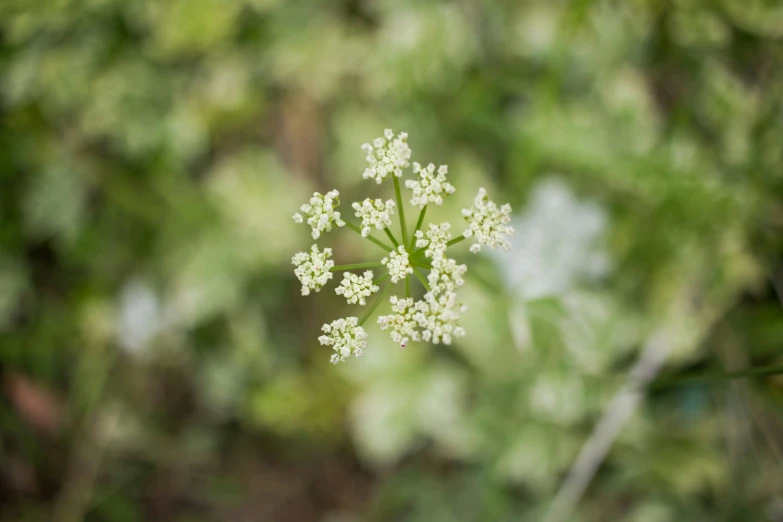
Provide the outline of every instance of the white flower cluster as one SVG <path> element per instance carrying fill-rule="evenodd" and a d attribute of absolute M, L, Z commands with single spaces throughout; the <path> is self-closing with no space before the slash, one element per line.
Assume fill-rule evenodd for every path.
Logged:
<path fill-rule="evenodd" d="M 448 242 L 451 238 L 450 229 L 450 225 L 447 221 L 439 225 L 430 224 L 426 233 L 420 230 L 416 232 L 416 248 L 428 247 L 424 252 L 426 257 L 433 259 L 443 256 Z"/>
<path fill-rule="evenodd" d="M 332 256 L 332 248 L 325 248 L 321 254 L 317 245 L 312 245 L 310 254 L 303 252 L 298 253 L 292 257 L 292 263 L 297 267 L 294 272 L 297 277 L 302 284 L 301 292 L 303 296 L 309 295 L 311 290 L 318 292 L 333 276 L 331 269 L 334 265 L 334 262 L 328 259 Z"/>
<path fill-rule="evenodd" d="M 356 202 L 352 205 L 355 211 L 356 217 L 362 220 L 361 236 L 366 237 L 369 235 L 373 228 L 380 230 L 391 225 L 392 221 L 391 218 L 395 204 L 393 200 L 388 200 L 384 203 L 381 199 L 374 199 L 367 198 L 361 203 Z"/>
<path fill-rule="evenodd" d="M 334 210 L 339 203 L 339 192 L 336 190 L 332 190 L 325 195 L 315 192 L 307 204 L 303 204 L 300 208 L 301 212 L 308 216 L 307 223 L 312 229 L 312 235 L 313 239 L 318 239 L 323 231 L 331 231 L 333 224 L 339 227 L 345 226 L 345 222 L 341 219 L 341 213 Z M 295 223 L 303 223 L 303 216 L 298 213 L 293 216 Z M 337 205 L 334 204 L 336 199 Z"/>
<path fill-rule="evenodd" d="M 362 357 L 363 351 L 367 346 L 367 332 L 359 325 L 357 317 L 349 317 L 335 320 L 330 324 L 323 324 L 322 331 L 326 334 L 319 337 L 320 345 L 331 346 L 336 353 L 332 355 L 330 361 L 334 364 L 347 359 L 352 354 L 356 357 Z"/>
<path fill-rule="evenodd" d="M 439 167 L 436 175 L 435 170 L 435 165 L 431 163 L 423 169 L 419 163 L 413 162 L 413 173 L 419 175 L 419 180 L 407 180 L 404 185 L 413 191 L 413 196 L 410 203 L 415 207 L 422 208 L 429 203 L 434 203 L 440 206 L 443 202 L 443 194 L 453 194 L 455 189 L 446 179 L 448 168 L 445 164 Z"/>
<path fill-rule="evenodd" d="M 362 149 L 367 153 L 366 160 L 369 165 L 363 174 L 364 179 L 373 179 L 379 184 L 391 173 L 402 178 L 404 168 L 410 166 L 411 151 L 407 143 L 408 133 L 402 132 L 395 138 L 391 129 L 385 129 L 383 137 L 376 138 L 371 145 L 368 143 L 363 145 Z"/>
<path fill-rule="evenodd" d="M 457 294 L 453 292 L 447 292 L 437 296 L 429 291 L 422 300 L 415 301 L 411 298 L 401 299 L 395 296 L 391 297 L 392 310 L 393 314 L 379 317 L 378 322 L 382 330 L 390 330 L 390 338 L 404 348 L 409 340 L 451 344 L 454 337 L 461 337 L 465 335 L 465 331 L 459 324 L 460 317 L 466 310 L 465 306 L 457 303 Z"/>
<path fill-rule="evenodd" d="M 469 226 L 462 235 L 467 238 L 475 236 L 476 242 L 469 248 L 472 253 L 479 253 L 483 244 L 492 248 L 502 247 L 506 252 L 510 250 L 510 242 L 503 236 L 511 236 L 514 232 L 513 227 L 509 226 L 511 209 L 510 205 L 504 204 L 499 209 L 494 202 L 490 201 L 484 188 L 480 188 L 478 193 L 474 200 L 474 204 L 471 208 L 462 210 L 462 214 Z"/>
<path fill-rule="evenodd" d="M 340 286 L 335 289 L 336 295 L 343 295 L 347 300 L 349 304 L 356 304 L 357 302 L 362 306 L 366 306 L 366 298 L 378 291 L 379 287 L 373 283 L 373 272 L 368 270 L 361 276 L 348 272 L 345 273 Z"/>
<path fill-rule="evenodd" d="M 428 276 L 428 281 L 433 294 L 438 295 L 445 292 L 448 293 L 453 292 L 458 288 L 464 285 L 464 281 L 463 277 L 467 270 L 467 265 L 458 265 L 455 260 L 441 256 L 434 259 L 432 263 L 432 268 Z"/>
<path fill-rule="evenodd" d="M 485 189 L 480 189 L 472 207 L 461 211 L 469 226 L 463 234 L 453 239 L 449 222 L 424 224 L 427 204 L 439 205 L 456 189 L 447 181 L 448 167 L 413 163 L 414 180 L 407 180 L 404 186 L 412 191 L 411 204 L 421 210 L 412 238 L 409 234 L 404 217 L 404 201 L 400 193 L 398 179 L 410 165 L 411 151 L 407 142 L 408 135 L 403 132 L 396 136 L 387 128 L 382 137 L 362 146 L 368 165 L 362 176 L 379 184 L 386 178 L 392 178 L 395 185 L 396 200 L 367 199 L 351 204 L 361 224 L 345 223 L 336 209 L 340 203 L 338 190 L 332 190 L 323 195 L 316 192 L 293 218 L 298 223 L 308 222 L 314 239 L 335 227 L 346 226 L 389 253 L 379 262 L 365 262 L 334 266 L 330 247 L 321 252 L 315 244 L 309 252 L 298 253 L 292 259 L 304 295 L 319 291 L 333 276 L 333 271 L 346 271 L 334 292 L 347 300 L 348 304 L 368 305 L 368 299 L 380 291 L 378 283 L 388 278 L 383 294 L 393 285 L 405 279 L 405 296 L 391 296 L 391 313 L 378 318 L 381 329 L 389 331 L 391 339 L 404 347 L 411 341 L 451 344 L 454 339 L 466 335 L 459 321 L 467 308 L 458 301 L 457 291 L 464 285 L 467 266 L 448 257 L 447 249 L 470 237 L 476 238 L 470 250 L 475 253 L 485 246 L 509 250 L 508 238 L 514 231 L 510 225 L 510 205 L 499 206 L 489 200 Z M 354 317 L 341 318 L 323 325 L 320 344 L 333 347 L 332 363 L 343 361 L 352 356 L 360 357 L 367 346 L 367 335 L 363 325 L 381 303 L 382 298 L 376 297 L 361 320 Z M 423 298 L 412 297 L 411 280 L 407 278 L 416 270 L 424 288 Z M 371 269 L 360 275 L 346 270 L 383 266 L 386 271 L 376 280 Z M 402 238 L 396 237 L 391 229 L 395 212 L 399 215 Z M 384 230 L 392 244 L 370 235 L 375 230 Z M 429 271 L 425 279 L 418 269 Z"/>
<path fill-rule="evenodd" d="M 409 256 L 403 245 L 400 245 L 396 251 L 391 251 L 388 257 L 382 259 L 381 263 L 386 266 L 389 271 L 392 283 L 395 283 L 413 273 L 413 269 L 409 262 Z"/>

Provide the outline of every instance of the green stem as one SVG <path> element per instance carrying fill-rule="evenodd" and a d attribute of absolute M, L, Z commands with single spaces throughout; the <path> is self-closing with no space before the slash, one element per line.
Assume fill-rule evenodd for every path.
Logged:
<path fill-rule="evenodd" d="M 404 288 L 405 289 L 404 296 L 406 299 L 410 297 L 410 277 L 406 277 L 405 279 L 405 283 Z"/>
<path fill-rule="evenodd" d="M 358 325 L 361 326 L 365 323 L 374 312 L 383 300 L 385 295 L 391 286 L 389 283 L 383 290 L 376 300 L 368 309 L 362 317 L 358 320 Z"/>
<path fill-rule="evenodd" d="M 387 271 L 387 273 L 377 278 L 373 281 L 373 284 L 377 284 L 376 285 L 384 280 L 390 276 L 390 275 Z"/>
<path fill-rule="evenodd" d="M 464 240 L 467 239 L 464 235 L 461 235 L 449 241 L 446 246 L 451 246 Z"/>
<path fill-rule="evenodd" d="M 394 248 L 393 248 L 388 251 L 395 250 L 398 246 L 399 248 L 399 243 L 392 233 L 391 232 L 387 226 L 384 230 L 387 235 L 394 245 Z"/>
<path fill-rule="evenodd" d="M 747 377 L 760 377 L 774 375 L 783 374 L 783 364 L 776 366 L 769 366 L 757 368 L 753 368 L 730 372 L 695 375 L 686 376 L 668 379 L 657 379 L 650 384 L 650 389 L 668 388 L 666 387 L 694 384 L 709 384 Z"/>
<path fill-rule="evenodd" d="M 416 260 L 412 260 L 410 264 L 414 267 L 419 267 L 427 269 L 432 269 L 432 265 L 430 264 L 421 262 Z"/>
<path fill-rule="evenodd" d="M 414 248 L 416 240 L 416 234 L 420 229 L 424 219 L 427 209 L 427 204 L 421 210 L 419 215 L 415 229 L 412 234 L 409 249 L 410 251 Z"/>
<path fill-rule="evenodd" d="M 381 241 L 369 235 L 367 236 L 361 236 L 364 238 L 369 240 L 384 249 L 387 253 L 394 249 Z M 353 230 L 362 235 L 361 229 L 356 225 L 352 223 L 346 221 L 346 226 Z"/>
<path fill-rule="evenodd" d="M 361 263 L 342 265 L 335 266 L 331 268 L 331 271 L 339 271 L 355 269 L 362 268 L 370 268 L 384 266 L 379 262 L 364 262 L 366 263 Z"/>
<path fill-rule="evenodd" d="M 425 276 L 421 273 L 417 267 L 413 267 L 414 271 L 414 272 L 419 279 L 420 281 L 428 292 L 430 291 L 430 288 L 427 280 Z"/>
<path fill-rule="evenodd" d="M 408 244 L 408 240 L 407 229 L 401 193 L 400 184 L 399 180 L 397 176 L 393 176 L 393 178 L 399 215 L 403 242 L 404 246 Z"/>

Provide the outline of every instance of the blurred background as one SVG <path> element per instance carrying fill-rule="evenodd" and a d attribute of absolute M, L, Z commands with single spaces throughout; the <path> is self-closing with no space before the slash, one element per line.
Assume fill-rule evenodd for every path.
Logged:
<path fill-rule="evenodd" d="M 621 402 L 622 390 L 692 374 L 709 374 L 783 364 L 783 7 L 775 0 L 372 1 L 364 0 L 3 0 L 0 11 L 0 522 L 405 521 L 783 521 L 783 377 L 657 386 Z M 446 164 L 457 191 L 432 219 L 456 222 L 481 185 L 497 203 L 511 202 L 517 231 L 511 254 L 473 256 L 462 296 L 470 309 L 463 322 L 468 334 L 450 347 L 414 344 L 402 351 L 373 325 L 366 356 L 333 367 L 317 338 L 321 324 L 356 312 L 330 290 L 303 299 L 289 259 L 312 244 L 309 232 L 290 217 L 313 192 L 337 188 L 348 202 L 379 192 L 363 179 L 364 144 L 387 128 L 409 132 L 414 161 Z M 376 252 L 342 229 L 318 240 L 357 262 Z M 574 465 L 587 440 L 586 468 Z"/>

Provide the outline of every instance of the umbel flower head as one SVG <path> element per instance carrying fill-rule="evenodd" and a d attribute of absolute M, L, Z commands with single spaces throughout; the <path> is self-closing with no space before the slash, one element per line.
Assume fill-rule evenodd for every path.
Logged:
<path fill-rule="evenodd" d="M 511 209 L 510 205 L 506 204 L 498 208 L 495 203 L 489 200 L 486 190 L 481 187 L 474 200 L 474 204 L 471 208 L 462 210 L 462 214 L 469 224 L 469 228 L 462 234 L 466 237 L 475 236 L 476 242 L 470 248 L 471 252 L 478 253 L 483 245 L 493 248 L 502 248 L 506 251 L 510 250 L 510 243 L 505 236 L 511 237 L 515 230 L 509 225 Z"/>
<path fill-rule="evenodd" d="M 296 265 L 295 274 L 302 284 L 301 292 L 303 296 L 309 295 L 311 290 L 320 291 L 321 287 L 327 283 L 333 276 L 331 270 L 335 263 L 328 259 L 332 254 L 332 248 L 325 248 L 322 254 L 319 250 L 317 245 L 312 245 L 310 254 L 302 252 L 296 254 L 292 259 L 292 264 Z"/>
<path fill-rule="evenodd" d="M 331 231 L 333 224 L 339 227 L 345 226 L 345 222 L 341 218 L 341 213 L 334 210 L 339 204 L 339 192 L 336 190 L 332 190 L 325 195 L 315 192 L 309 202 L 300 206 L 300 211 L 308 216 L 307 223 L 312 229 L 312 235 L 313 239 L 318 239 L 322 232 Z M 293 217 L 295 223 L 303 223 L 303 217 L 297 212 Z"/>
<path fill-rule="evenodd" d="M 334 291 L 352 305 L 366 306 L 367 310 L 359 317 L 340 318 L 324 325 L 320 343 L 333 348 L 332 363 L 344 361 L 351 356 L 360 357 L 367 346 L 367 334 L 363 327 L 394 286 L 404 295 L 390 295 L 390 313 L 376 319 L 382 330 L 388 331 L 392 341 L 405 348 L 410 341 L 449 344 L 466 334 L 459 321 L 468 308 L 460 300 L 457 293 L 464 284 L 468 267 L 448 256 L 449 249 L 468 238 L 476 238 L 469 252 L 478 253 L 483 246 L 508 250 L 513 229 L 509 225 L 511 208 L 507 204 L 499 207 L 489 199 L 486 190 L 480 189 L 472 207 L 461 212 L 468 225 L 462 235 L 452 238 L 450 223 L 424 224 L 428 204 L 442 205 L 455 188 L 447 181 L 448 167 L 444 165 L 436 169 L 432 162 L 423 168 L 419 163 L 413 162 L 414 179 L 400 181 L 410 164 L 411 152 L 404 131 L 396 136 L 387 128 L 382 137 L 362 146 L 368 165 L 362 176 L 379 184 L 390 177 L 394 186 L 395 200 L 367 199 L 352 204 L 358 223 L 343 220 L 336 209 L 339 205 L 339 192 L 335 189 L 323 195 L 316 192 L 294 217 L 295 222 L 309 224 L 314 240 L 336 227 L 346 226 L 384 251 L 381 261 L 361 262 L 336 266 L 331 258 L 333 250 L 313 245 L 309 253 L 301 252 L 293 256 L 294 271 L 302 286 L 302 296 L 318 291 L 332 278 L 335 271 L 345 271 L 342 281 Z M 409 235 L 401 189 L 402 185 L 411 191 L 410 204 L 419 210 L 416 224 Z M 376 278 L 372 270 L 366 270 L 360 275 L 350 270 L 381 268 L 384 272 Z M 400 220 L 397 234 L 391 230 L 395 213 Z M 419 281 L 422 290 L 412 289 L 411 281 Z"/>
<path fill-rule="evenodd" d="M 419 180 L 406 180 L 405 186 L 413 191 L 413 196 L 410 203 L 415 207 L 422 208 L 429 203 L 434 203 L 440 206 L 443 202 L 443 194 L 454 194 L 455 188 L 445 179 L 449 168 L 445 165 L 440 166 L 435 175 L 435 165 L 431 163 L 423 169 L 419 163 L 413 162 L 413 172 L 419 175 Z"/>
<path fill-rule="evenodd" d="M 361 203 L 356 202 L 352 204 L 357 218 L 361 219 L 361 233 L 363 237 L 367 237 L 373 229 L 381 230 L 392 225 L 392 217 L 395 204 L 393 200 L 388 200 L 384 202 L 380 199 L 373 200 L 368 198 Z"/>

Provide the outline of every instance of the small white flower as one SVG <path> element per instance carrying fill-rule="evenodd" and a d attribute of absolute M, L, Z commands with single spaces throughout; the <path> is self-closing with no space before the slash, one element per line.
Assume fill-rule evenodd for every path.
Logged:
<path fill-rule="evenodd" d="M 348 272 L 345 273 L 341 285 L 335 289 L 336 294 L 344 296 L 349 304 L 356 304 L 357 302 L 362 306 L 366 306 L 366 298 L 370 296 L 379 290 L 378 286 L 373 284 L 373 272 L 368 270 L 361 276 Z"/>
<path fill-rule="evenodd" d="M 367 153 L 366 160 L 369 166 L 363 173 L 363 179 L 374 179 L 379 185 L 390 173 L 400 177 L 404 174 L 402 170 L 410 165 L 411 151 L 407 143 L 407 133 L 401 132 L 395 139 L 391 128 L 384 131 L 385 138 L 376 138 L 371 146 L 369 143 L 362 145 L 362 149 Z"/>
<path fill-rule="evenodd" d="M 462 214 L 468 223 L 469 228 L 462 234 L 467 238 L 475 236 L 477 242 L 470 247 L 470 252 L 479 253 L 483 244 L 492 248 L 502 248 L 506 251 L 510 250 L 511 245 L 505 236 L 512 236 L 515 230 L 509 225 L 511 209 L 510 205 L 504 204 L 498 209 L 495 203 L 489 200 L 485 189 L 481 188 L 474 200 L 474 204 L 471 208 L 462 210 Z"/>
<path fill-rule="evenodd" d="M 356 202 L 352 205 L 355 211 L 355 215 L 362 220 L 362 228 L 361 233 L 363 237 L 367 237 L 374 228 L 380 230 L 391 225 L 392 221 L 391 217 L 394 212 L 395 202 L 392 200 L 388 200 L 384 203 L 381 199 L 372 199 L 368 198 L 360 203 Z"/>
<path fill-rule="evenodd" d="M 458 288 L 464 285 L 463 275 L 467 272 L 467 265 L 458 265 L 455 260 L 446 258 L 442 256 L 433 260 L 432 264 L 432 268 L 428 276 L 428 280 L 431 290 L 434 295 L 438 295 L 445 292 L 453 292 Z"/>
<path fill-rule="evenodd" d="M 393 314 L 385 316 L 380 316 L 377 321 L 382 330 L 390 329 L 390 336 L 393 342 L 398 343 L 403 348 L 405 348 L 409 340 L 421 341 L 421 335 L 418 329 L 418 324 L 414 319 L 414 300 L 411 298 L 403 299 L 393 296 L 390 299 Z"/>
<path fill-rule="evenodd" d="M 438 225 L 430 224 L 426 233 L 420 230 L 415 232 L 416 242 L 416 248 L 428 247 L 425 251 L 425 256 L 434 259 L 442 256 L 447 246 L 448 241 L 451 240 L 450 225 L 447 221 Z"/>
<path fill-rule="evenodd" d="M 390 329 L 390 336 L 393 342 L 399 343 L 403 349 L 407 344 L 408 340 L 450 344 L 455 337 L 461 337 L 465 335 L 465 331 L 459 324 L 460 317 L 466 310 L 465 306 L 457 303 L 457 295 L 453 292 L 447 292 L 437 297 L 429 291 L 423 299 L 415 302 L 412 298 L 402 299 L 394 296 L 390 299 L 392 306 L 392 314 L 378 318 L 378 323 L 382 330 Z"/>
<path fill-rule="evenodd" d="M 300 206 L 300 211 L 304 214 L 308 216 L 307 223 L 312 229 L 312 235 L 313 239 L 318 239 L 322 232 L 330 231 L 333 225 L 340 227 L 345 226 L 345 222 L 341 218 L 341 214 L 334 209 L 339 205 L 339 192 L 336 190 L 332 190 L 325 195 L 315 192 L 309 202 Z M 295 222 L 301 223 L 303 219 L 300 214 L 295 214 L 293 218 Z"/>
<path fill-rule="evenodd" d="M 454 337 L 461 337 L 465 335 L 465 331 L 459 324 L 460 316 L 468 309 L 464 305 L 457 303 L 457 294 L 453 292 L 447 292 L 437 296 L 429 292 L 424 295 L 424 300 L 416 303 L 417 314 L 414 316 L 422 330 L 421 336 L 424 341 L 436 344 L 442 342 L 449 345 Z"/>
<path fill-rule="evenodd" d="M 413 273 L 413 269 L 410 265 L 409 260 L 409 256 L 403 245 L 400 245 L 396 251 L 391 251 L 388 257 L 382 259 L 381 263 L 386 266 L 389 271 L 392 283 L 395 283 Z"/>
<path fill-rule="evenodd" d="M 419 163 L 413 162 L 413 172 L 419 174 L 419 180 L 407 180 L 405 184 L 407 188 L 412 189 L 413 193 L 411 204 L 416 207 L 421 208 L 430 203 L 434 203 L 440 206 L 443 202 L 443 194 L 453 194 L 456 190 L 445 178 L 449 168 L 445 165 L 440 166 L 435 175 L 435 165 L 431 163 L 423 169 Z"/>
<path fill-rule="evenodd" d="M 295 274 L 302 284 L 301 292 L 303 296 L 309 295 L 311 290 L 319 292 L 322 286 L 326 284 L 328 280 L 332 279 L 333 275 L 330 270 L 334 265 L 334 261 L 328 260 L 332 255 L 332 248 L 325 248 L 321 254 L 317 245 L 312 245 L 310 254 L 303 252 L 298 253 L 292 258 L 292 262 L 296 267 Z"/>
<path fill-rule="evenodd" d="M 357 317 L 348 317 L 344 319 L 338 319 L 329 324 L 324 324 L 322 330 L 326 335 L 319 336 L 319 341 L 322 345 L 331 346 L 336 353 L 332 355 L 330 361 L 334 364 L 347 359 L 352 354 L 356 357 L 362 357 L 363 351 L 367 346 L 366 340 L 368 336 L 365 330 L 359 325 Z"/>

